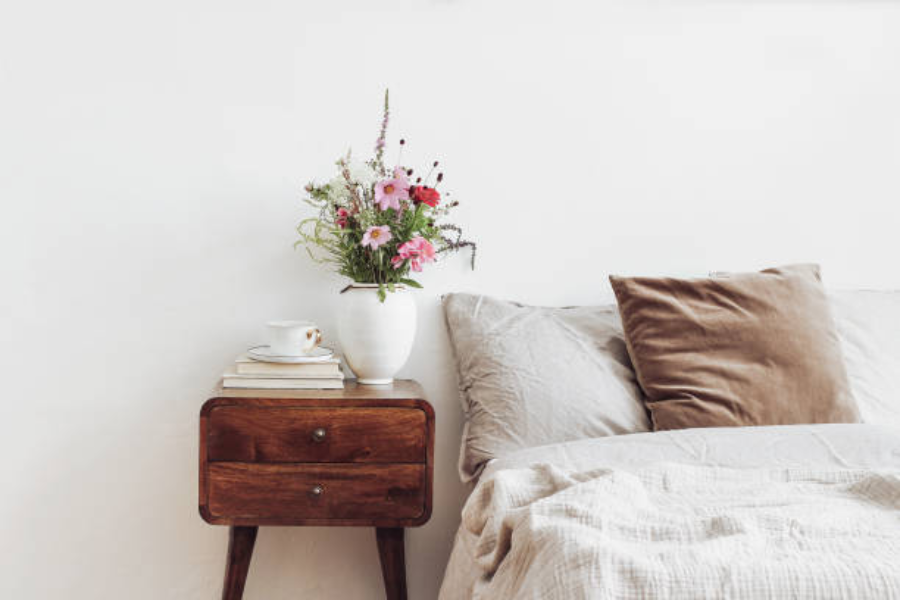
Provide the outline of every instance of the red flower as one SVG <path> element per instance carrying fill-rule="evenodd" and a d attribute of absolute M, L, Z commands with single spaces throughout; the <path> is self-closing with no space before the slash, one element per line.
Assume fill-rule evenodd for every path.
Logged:
<path fill-rule="evenodd" d="M 350 216 L 350 212 L 343 208 L 337 208 L 337 214 L 336 223 L 341 229 L 346 228 Z"/>
<path fill-rule="evenodd" d="M 436 189 L 424 186 L 416 186 L 410 190 L 412 199 L 416 203 L 423 203 L 431 207 L 437 206 L 440 200 L 440 194 Z"/>

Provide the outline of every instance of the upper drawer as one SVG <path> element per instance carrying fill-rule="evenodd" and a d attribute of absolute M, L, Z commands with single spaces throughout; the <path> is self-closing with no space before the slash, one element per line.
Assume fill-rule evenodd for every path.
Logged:
<path fill-rule="evenodd" d="M 269 462 L 299 462 L 422 463 L 426 461 L 426 415 L 422 410 L 411 408 L 284 408 L 224 406 L 214 408 L 209 414 L 207 436 L 207 457 L 210 461 Z"/>

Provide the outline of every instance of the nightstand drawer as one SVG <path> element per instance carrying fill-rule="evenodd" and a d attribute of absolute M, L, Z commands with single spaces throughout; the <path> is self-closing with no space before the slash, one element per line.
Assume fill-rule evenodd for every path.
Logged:
<path fill-rule="evenodd" d="M 297 465 L 218 463 L 210 465 L 207 479 L 209 516 L 213 519 L 278 519 L 284 522 L 326 520 L 380 520 L 416 519 L 425 513 L 426 466 L 421 464 L 370 465 Z"/>
<path fill-rule="evenodd" d="M 280 408 L 233 406 L 215 407 L 209 414 L 207 438 L 208 458 L 209 462 L 226 461 L 265 463 L 328 462 L 341 463 L 424 463 L 426 459 L 426 413 L 416 408 Z"/>

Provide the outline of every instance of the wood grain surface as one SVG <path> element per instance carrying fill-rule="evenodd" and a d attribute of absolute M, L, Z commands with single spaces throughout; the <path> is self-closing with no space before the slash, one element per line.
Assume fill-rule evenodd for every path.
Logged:
<path fill-rule="evenodd" d="M 405 530 L 401 528 L 376 528 L 376 539 L 382 571 L 385 593 L 387 600 L 406 600 L 407 594 L 405 563 Z"/>
<path fill-rule="evenodd" d="M 225 406 L 216 408 L 209 413 L 207 439 L 209 461 L 271 462 L 422 463 L 426 460 L 426 413 L 415 408 L 289 408 Z"/>
<path fill-rule="evenodd" d="M 211 463 L 208 469 L 210 517 L 224 517 L 238 521 L 250 521 L 262 524 L 267 519 L 276 519 L 285 524 L 305 524 L 309 521 L 342 521 L 369 522 L 406 520 L 413 521 L 425 513 L 425 464 L 394 464 L 384 465 Z"/>
<path fill-rule="evenodd" d="M 361 386 L 349 380 L 344 390 L 267 390 L 221 389 L 221 383 L 200 410 L 199 461 L 199 510 L 208 523 L 232 526 L 223 596 L 227 600 L 240 600 L 258 525 L 336 526 L 376 526 L 376 538 L 388 600 L 406 600 L 404 527 L 420 526 L 429 520 L 432 511 L 435 421 L 434 411 L 417 382 L 398 380 L 388 386 Z"/>
<path fill-rule="evenodd" d="M 354 380 L 345 380 L 345 388 L 336 390 L 267 390 L 222 388 L 221 380 L 212 393 L 213 398 L 258 398 L 281 399 L 314 399 L 319 400 L 332 399 L 355 400 L 382 400 L 425 399 L 422 387 L 414 380 L 395 380 L 392 384 L 384 385 L 360 385 Z"/>
<path fill-rule="evenodd" d="M 230 529 L 222 596 L 222 600 L 241 600 L 243 593 L 247 576 L 258 531 L 258 527 L 234 527 Z"/>

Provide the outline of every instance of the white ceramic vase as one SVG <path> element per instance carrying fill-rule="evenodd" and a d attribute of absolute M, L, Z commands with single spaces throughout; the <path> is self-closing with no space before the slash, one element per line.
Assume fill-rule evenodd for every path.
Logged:
<path fill-rule="evenodd" d="M 397 286 L 396 291 L 387 293 L 386 300 L 382 303 L 378 297 L 378 285 L 356 283 L 339 295 L 338 333 L 345 360 L 356 375 L 360 384 L 375 385 L 384 385 L 392 383 L 394 376 L 406 362 L 412 349 L 417 322 L 416 305 L 411 293 L 403 287 Z"/>

